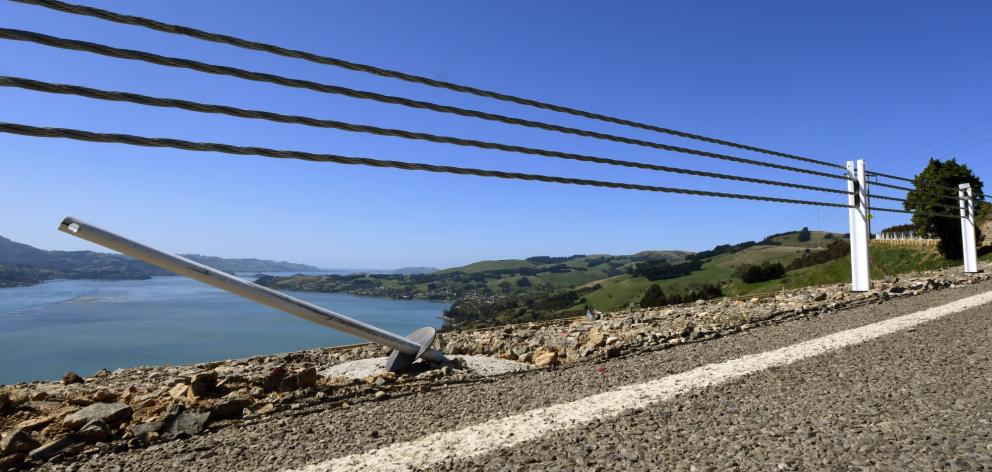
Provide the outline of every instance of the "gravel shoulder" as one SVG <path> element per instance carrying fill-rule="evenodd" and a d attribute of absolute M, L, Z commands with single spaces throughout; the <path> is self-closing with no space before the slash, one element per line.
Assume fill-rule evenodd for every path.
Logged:
<path fill-rule="evenodd" d="M 865 345 L 750 377 L 743 381 L 694 393 L 660 407 L 589 427 L 579 434 L 554 436 L 507 453 L 489 456 L 475 463 L 448 464 L 446 468 L 572 469 L 586 465 L 591 469 L 659 469 L 663 465 L 723 469 L 736 460 L 741 470 L 776 468 L 825 468 L 824 463 L 855 465 L 854 459 L 880 450 L 877 464 L 898 464 L 901 459 L 924 453 L 911 448 L 890 451 L 881 440 L 860 450 L 885 421 L 929 437 L 926 429 L 934 425 L 946 442 L 932 446 L 922 464 L 933 465 L 942 451 L 954 453 L 967 463 L 989 467 L 988 455 L 988 397 L 977 384 L 989 390 L 989 350 L 981 345 L 990 335 L 989 309 L 983 308 L 926 325 L 909 335 L 899 334 Z M 650 380 L 703 365 L 789 345 L 823 335 L 939 305 L 992 289 L 989 281 L 889 300 L 846 310 L 770 322 L 764 326 L 706 341 L 649 346 L 546 369 L 445 383 L 426 383 L 379 401 L 350 404 L 317 404 L 249 419 L 203 435 L 138 449 L 85 455 L 70 463 L 46 463 L 41 470 L 108 470 L 118 466 L 128 470 L 282 470 L 418 438 L 429 432 L 457 429 L 491 419 L 580 398 L 619 386 Z M 603 457 L 596 462 L 580 451 L 588 444 L 602 444 Z M 802 439 L 812 425 L 826 436 Z M 829 455 L 837 447 L 848 455 Z M 949 449 L 955 440 L 965 450 Z M 976 425 L 985 424 L 985 437 Z M 786 444 L 792 455 L 780 452 Z M 947 408 L 960 400 L 960 407 Z"/>

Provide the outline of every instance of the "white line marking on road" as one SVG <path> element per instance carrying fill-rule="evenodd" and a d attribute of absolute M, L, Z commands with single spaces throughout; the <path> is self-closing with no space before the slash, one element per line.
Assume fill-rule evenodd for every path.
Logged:
<path fill-rule="evenodd" d="M 519 414 L 491 420 L 459 430 L 430 434 L 418 440 L 387 445 L 379 449 L 337 458 L 304 467 L 296 472 L 353 471 L 406 471 L 429 466 L 448 460 L 462 459 L 508 448 L 556 432 L 567 430 L 596 419 L 613 418 L 626 411 L 644 408 L 690 391 L 729 382 L 747 375 L 858 344 L 952 314 L 992 302 L 992 291 L 915 313 L 836 333 L 778 349 L 705 366 L 644 383 L 626 386 L 570 402 L 532 410 Z"/>

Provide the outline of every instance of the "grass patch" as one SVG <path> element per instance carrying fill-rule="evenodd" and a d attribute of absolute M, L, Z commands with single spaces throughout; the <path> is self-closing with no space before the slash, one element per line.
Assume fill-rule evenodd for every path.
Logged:
<path fill-rule="evenodd" d="M 755 284 L 745 284 L 738 279 L 727 284 L 724 288 L 725 293 L 732 296 L 771 292 L 783 289 L 791 289 L 811 286 L 851 282 L 851 258 L 847 256 L 830 262 L 789 272 L 784 278 Z M 870 249 L 871 257 L 871 278 L 881 278 L 908 272 L 941 269 L 956 265 L 960 262 L 944 259 L 933 247 L 924 247 L 872 245 Z"/>

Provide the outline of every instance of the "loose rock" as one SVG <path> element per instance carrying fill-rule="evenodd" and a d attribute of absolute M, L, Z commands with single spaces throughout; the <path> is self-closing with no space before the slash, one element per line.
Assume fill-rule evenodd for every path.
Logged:
<path fill-rule="evenodd" d="M 214 405 L 211 411 L 212 417 L 215 419 L 228 419 L 242 416 L 244 408 L 250 403 L 247 399 L 235 397 L 221 400 Z"/>
<path fill-rule="evenodd" d="M 554 350 L 543 346 L 536 350 L 533 356 L 534 364 L 539 367 L 543 367 L 557 364 L 558 358 L 558 353 Z"/>
<path fill-rule="evenodd" d="M 84 380 L 80 376 L 74 372 L 67 372 L 64 376 L 62 380 L 62 385 L 80 384 L 84 384 Z"/>
<path fill-rule="evenodd" d="M 210 412 L 200 412 L 184 411 L 167 419 L 163 424 L 162 432 L 175 435 L 195 435 L 204 431 L 210 420 Z"/>
<path fill-rule="evenodd" d="M 193 375 L 190 381 L 188 392 L 188 396 L 192 399 L 206 397 L 213 393 L 216 387 L 218 379 L 218 376 L 216 372 L 204 372 Z"/>
<path fill-rule="evenodd" d="M 75 429 L 88 423 L 95 420 L 100 420 L 108 424 L 115 424 L 130 418 L 132 414 L 132 408 L 126 404 L 95 403 L 80 410 L 68 416 L 63 420 L 63 424 L 68 428 Z"/>
<path fill-rule="evenodd" d="M 64 438 L 48 443 L 33 450 L 28 454 L 33 460 L 45 461 L 61 454 L 71 455 L 80 452 L 85 447 L 86 442 L 82 436 L 75 432 Z"/>
<path fill-rule="evenodd" d="M 0 456 L 22 453 L 26 453 L 40 446 L 40 443 L 36 440 L 26 431 L 19 429 L 4 436 L 0 443 Z"/>
<path fill-rule="evenodd" d="M 81 428 L 78 433 L 87 443 L 91 444 L 97 442 L 103 441 L 110 437 L 110 428 L 103 420 L 95 420 L 88 423 Z"/>

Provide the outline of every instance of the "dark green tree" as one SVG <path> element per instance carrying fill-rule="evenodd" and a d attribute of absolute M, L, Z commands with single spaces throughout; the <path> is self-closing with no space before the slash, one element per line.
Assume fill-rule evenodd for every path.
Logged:
<path fill-rule="evenodd" d="M 977 205 L 983 197 L 983 184 L 968 166 L 957 163 L 955 159 L 944 161 L 931 158 L 927 167 L 914 178 L 915 191 L 909 192 L 903 208 L 914 213 L 911 221 L 920 235 L 933 234 L 940 239 L 938 250 L 945 258 L 959 260 L 963 258 L 961 227 L 959 219 L 936 216 L 934 215 L 958 215 L 957 200 L 947 197 L 956 197 L 958 193 L 946 187 L 956 188 L 960 184 L 967 183 L 971 184 Z M 977 237 L 981 241 L 981 233 Z M 945 208 L 949 205 L 955 208 Z"/>
<path fill-rule="evenodd" d="M 652 284 L 645 293 L 640 302 L 640 307 L 645 308 L 663 306 L 667 304 L 668 301 L 660 286 L 657 284 Z"/>
<path fill-rule="evenodd" d="M 801 242 L 807 242 L 811 240 L 811 235 L 810 231 L 808 227 L 804 227 L 799 231 L 798 236 L 798 241 Z"/>

